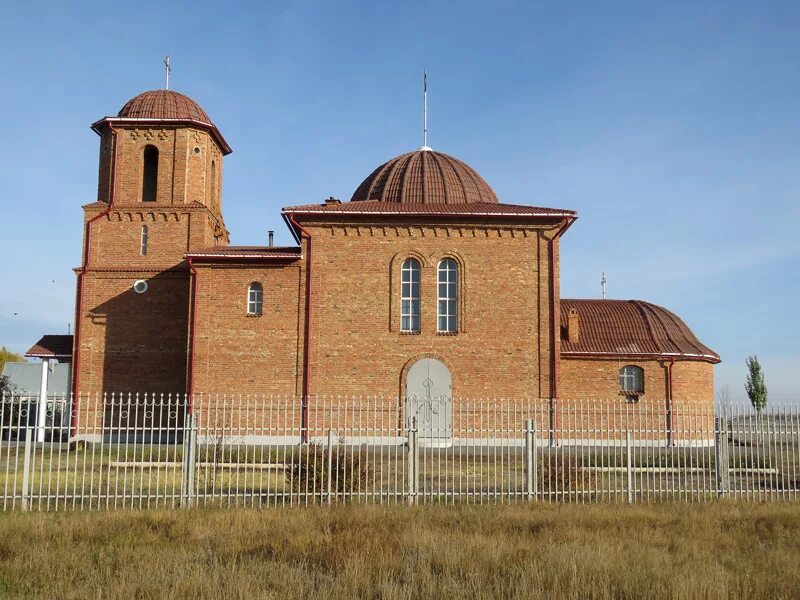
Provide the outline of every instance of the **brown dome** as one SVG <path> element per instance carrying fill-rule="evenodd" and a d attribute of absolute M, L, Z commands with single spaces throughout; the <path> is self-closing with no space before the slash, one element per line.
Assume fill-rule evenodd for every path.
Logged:
<path fill-rule="evenodd" d="M 161 119 L 184 119 L 196 121 L 208 124 L 213 124 L 207 114 L 194 100 L 180 93 L 170 90 L 154 90 L 144 92 L 136 96 L 127 102 L 118 113 L 118 117 L 134 119 L 138 118 Z"/>
<path fill-rule="evenodd" d="M 365 201 L 369 200 L 396 203 L 421 204 L 436 204 L 499 203 L 497 196 L 485 180 L 473 169 L 461 161 L 449 155 L 425 148 L 393 158 L 376 169 L 360 184 L 350 201 Z"/>

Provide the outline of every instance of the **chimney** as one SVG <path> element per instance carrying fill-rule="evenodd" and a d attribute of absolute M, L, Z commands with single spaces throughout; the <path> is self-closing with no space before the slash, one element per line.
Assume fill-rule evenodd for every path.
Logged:
<path fill-rule="evenodd" d="M 338 199 L 331 196 L 325 200 L 325 205 L 337 205 L 341 204 L 341 200 Z"/>
<path fill-rule="evenodd" d="M 268 243 L 269 247 L 273 247 L 274 231 L 270 230 L 269 230 L 268 233 Z"/>
<path fill-rule="evenodd" d="M 573 308 L 568 310 L 567 327 L 567 338 L 569 342 L 574 343 L 579 340 L 579 318 L 577 310 Z"/>

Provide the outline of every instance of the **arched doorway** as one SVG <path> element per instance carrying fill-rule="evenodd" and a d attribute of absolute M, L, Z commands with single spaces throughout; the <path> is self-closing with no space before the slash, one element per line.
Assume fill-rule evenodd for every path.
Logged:
<path fill-rule="evenodd" d="M 415 416 L 417 420 L 417 438 L 420 443 L 431 446 L 448 445 L 452 442 L 452 379 L 449 369 L 439 360 L 432 358 L 421 358 L 409 368 L 406 378 L 406 415 L 409 420 Z"/>

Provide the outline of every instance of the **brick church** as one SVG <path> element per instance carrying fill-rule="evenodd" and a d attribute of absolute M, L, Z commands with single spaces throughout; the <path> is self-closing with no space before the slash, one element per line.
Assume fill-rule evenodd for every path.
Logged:
<path fill-rule="evenodd" d="M 281 210 L 296 246 L 231 246 L 223 215 L 223 162 L 232 149 L 208 114 L 193 100 L 172 90 L 146 91 L 127 102 L 116 116 L 102 118 L 91 126 L 100 138 L 98 200 L 84 206 L 83 254 L 77 273 L 76 321 L 72 360 L 72 390 L 77 393 L 108 392 L 270 394 L 291 396 L 372 395 L 401 398 L 432 391 L 457 398 L 599 399 L 621 403 L 713 403 L 713 366 L 720 356 L 701 343 L 679 317 L 664 308 L 643 301 L 561 299 L 559 292 L 559 244 L 577 217 L 575 211 L 504 203 L 474 168 L 449 155 L 424 147 L 386 161 L 357 183 L 349 202 L 332 199 Z"/>

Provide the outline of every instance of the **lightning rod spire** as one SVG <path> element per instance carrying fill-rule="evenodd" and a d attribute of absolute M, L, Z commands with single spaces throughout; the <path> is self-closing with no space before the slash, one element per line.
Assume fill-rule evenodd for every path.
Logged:
<path fill-rule="evenodd" d="M 430 150 L 428 143 L 427 118 L 427 72 L 425 69 L 423 80 L 423 145 L 421 150 Z"/>

